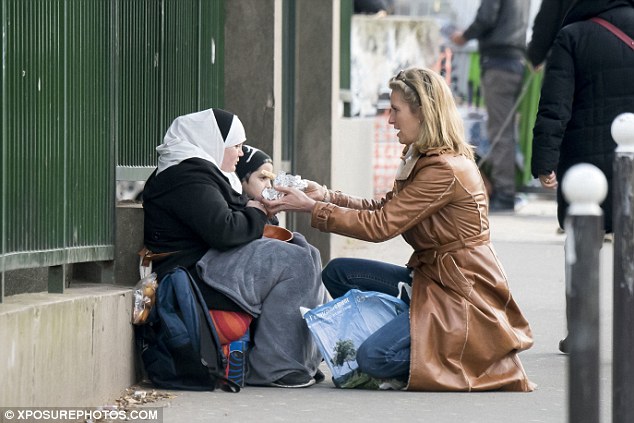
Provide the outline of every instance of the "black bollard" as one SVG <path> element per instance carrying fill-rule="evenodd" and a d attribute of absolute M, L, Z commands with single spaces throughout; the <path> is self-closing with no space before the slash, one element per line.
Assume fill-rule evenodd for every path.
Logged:
<path fill-rule="evenodd" d="M 614 263 L 613 270 L 614 309 L 613 322 L 613 385 L 612 400 L 613 423 L 634 423 L 634 333 L 634 265 L 634 202 L 634 114 L 626 113 L 616 117 L 612 125 L 612 136 L 618 144 L 614 163 L 613 188 Z"/>
<path fill-rule="evenodd" d="M 599 269 L 600 250 L 603 236 L 603 214 L 599 205 L 603 200 L 607 192 L 607 181 L 602 172 L 591 164 L 579 164 L 574 166 L 567 172 L 562 184 L 562 191 L 570 205 L 566 219 L 566 264 L 571 269 L 567 288 L 569 313 L 568 334 L 570 352 L 568 377 L 569 411 L 569 423 L 598 423 L 600 414 L 599 401 L 600 394 L 599 389 Z"/>

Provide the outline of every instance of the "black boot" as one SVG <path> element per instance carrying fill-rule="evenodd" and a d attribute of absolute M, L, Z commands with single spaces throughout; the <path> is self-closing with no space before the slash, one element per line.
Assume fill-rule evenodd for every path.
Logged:
<path fill-rule="evenodd" d="M 513 212 L 515 205 L 515 196 L 499 193 L 494 195 L 490 202 L 489 211 L 494 213 L 497 212 Z"/>
<path fill-rule="evenodd" d="M 560 340 L 558 345 L 559 351 L 565 354 L 569 354 L 570 350 L 568 335 L 565 338 Z"/>

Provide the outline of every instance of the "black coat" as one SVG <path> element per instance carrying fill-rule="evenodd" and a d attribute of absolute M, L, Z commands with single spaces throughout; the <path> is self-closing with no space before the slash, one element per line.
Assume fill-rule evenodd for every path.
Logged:
<path fill-rule="evenodd" d="M 567 11 L 570 7 L 574 0 L 542 0 L 540 8 L 535 18 L 532 29 L 532 38 L 528 45 L 526 54 L 528 59 L 533 66 L 537 66 L 544 62 L 559 30 L 562 24 Z"/>
<path fill-rule="evenodd" d="M 178 252 L 153 265 L 159 275 L 177 265 L 192 269 L 196 262 L 210 249 L 225 250 L 239 246 L 262 237 L 264 226 L 268 218 L 261 210 L 251 207 L 246 207 L 247 200 L 233 191 L 227 178 L 210 162 L 197 158 L 192 158 L 166 169 L 159 174 L 153 173 L 146 183 L 143 195 L 144 221 L 144 241 L 147 248 L 156 253 Z"/>
<path fill-rule="evenodd" d="M 614 24 L 634 39 L 634 0 L 579 0 L 570 10 L 564 21 L 564 26 L 557 36 L 547 63 L 536 122 L 533 133 L 532 172 L 534 177 L 556 171 L 559 183 L 558 194 L 558 216 L 561 227 L 568 207 L 561 194 L 561 183 L 569 167 L 582 162 L 591 163 L 603 171 L 608 181 L 608 196 L 602 205 L 605 217 L 605 228 L 609 233 L 612 229 L 612 169 L 616 144 L 610 134 L 611 125 L 616 116 L 625 112 L 634 112 L 634 51 L 604 27 L 587 20 L 594 16 L 599 16 Z"/>

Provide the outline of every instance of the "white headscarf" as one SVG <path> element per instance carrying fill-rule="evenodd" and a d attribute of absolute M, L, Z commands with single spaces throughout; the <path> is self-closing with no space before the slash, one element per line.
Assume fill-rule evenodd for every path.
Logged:
<path fill-rule="evenodd" d="M 235 146 L 247 140 L 244 128 L 238 117 L 225 111 L 216 110 L 226 115 L 233 116 L 225 139 L 212 108 L 202 111 L 178 117 L 174 120 L 164 136 L 163 144 L 159 145 L 156 149 L 159 155 L 158 162 L 157 174 L 170 167 L 178 164 L 185 160 L 196 157 L 206 160 L 214 164 L 229 180 L 233 189 L 242 194 L 242 186 L 235 172 L 224 172 L 220 168 L 226 148 Z"/>

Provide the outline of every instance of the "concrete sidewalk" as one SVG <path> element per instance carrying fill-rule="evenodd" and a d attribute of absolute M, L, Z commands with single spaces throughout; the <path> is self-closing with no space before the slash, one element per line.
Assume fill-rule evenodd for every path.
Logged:
<path fill-rule="evenodd" d="M 567 357 L 557 351 L 558 340 L 565 334 L 564 305 L 563 249 L 564 235 L 558 233 L 554 202 L 531 196 L 524 207 L 514 215 L 491 215 L 492 238 L 500 259 L 508 274 L 513 295 L 533 327 L 535 346 L 520 355 L 528 375 L 539 386 L 533 393 L 447 393 L 343 390 L 333 387 L 327 366 L 322 363 L 322 370 L 328 375 L 325 382 L 306 389 L 290 389 L 247 387 L 237 394 L 218 392 L 171 392 L 176 398 L 152 406 L 163 406 L 163 421 L 168 423 L 215 421 L 238 422 L 321 422 L 331 420 L 347 422 L 370 421 L 386 422 L 487 423 L 566 422 L 568 405 L 567 388 Z M 605 243 L 601 253 L 602 263 L 601 317 L 602 337 L 601 417 L 604 422 L 610 421 L 612 283 L 612 244 Z M 370 258 L 401 264 L 406 263 L 411 250 L 400 238 L 380 244 L 370 244 L 354 240 L 345 240 L 338 255 Z"/>

